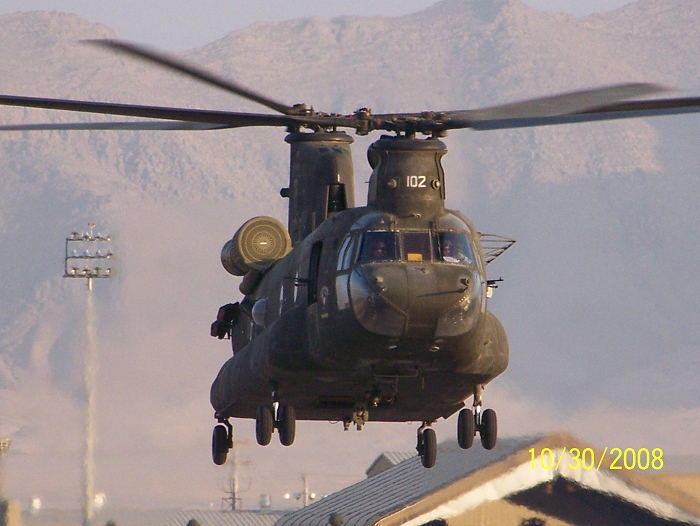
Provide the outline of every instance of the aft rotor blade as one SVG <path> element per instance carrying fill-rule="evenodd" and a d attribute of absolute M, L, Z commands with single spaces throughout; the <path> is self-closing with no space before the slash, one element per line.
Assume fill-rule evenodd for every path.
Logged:
<path fill-rule="evenodd" d="M 94 122 L 82 123 L 78 122 L 74 123 L 44 123 L 12 125 L 0 125 L 0 131 L 30 131 L 73 130 L 83 131 L 106 130 L 146 131 L 173 130 L 205 130 L 226 129 L 231 127 L 226 125 L 193 122 L 175 121 L 155 121 L 139 122 L 133 121 L 131 122 Z"/>
<path fill-rule="evenodd" d="M 448 116 L 450 121 L 468 120 L 474 122 L 541 117 L 578 113 L 591 109 L 662 92 L 669 91 L 669 88 L 657 84 L 641 83 L 628 83 L 605 87 L 571 92 L 476 110 L 457 111 L 443 112 Z"/>
<path fill-rule="evenodd" d="M 116 40 L 102 39 L 100 40 L 86 40 L 82 42 L 108 48 L 125 53 L 134 57 L 154 63 L 169 69 L 174 70 L 258 103 L 283 114 L 290 115 L 300 114 L 301 110 L 277 101 L 205 70 L 161 53 L 134 44 Z"/>
<path fill-rule="evenodd" d="M 303 119 L 290 116 L 232 112 L 223 111 L 149 106 L 126 104 L 29 97 L 0 95 L 0 105 L 38 108 L 137 117 L 222 125 L 226 127 L 267 126 L 299 126 L 317 119 L 307 117 Z"/>

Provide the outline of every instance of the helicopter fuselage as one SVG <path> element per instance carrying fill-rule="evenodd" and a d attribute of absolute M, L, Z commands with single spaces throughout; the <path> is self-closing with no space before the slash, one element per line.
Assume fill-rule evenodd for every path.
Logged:
<path fill-rule="evenodd" d="M 357 408 L 365 409 L 374 421 L 431 421 L 454 414 L 479 385 L 484 385 L 506 369 L 509 357 L 506 335 L 498 319 L 487 310 L 487 281 L 480 235 L 472 223 L 458 212 L 445 209 L 440 159 L 445 149 L 441 142 L 394 139 L 383 147 L 369 151 L 373 168 L 368 206 L 335 212 L 296 245 L 291 252 L 265 271 L 254 291 L 246 296 L 230 332 L 235 354 L 223 366 L 211 389 L 211 399 L 217 418 L 239 417 L 255 418 L 258 406 L 269 402 L 272 391 L 281 403 L 294 406 L 298 420 L 348 420 Z M 397 146 L 419 151 L 405 167 L 406 151 L 394 163 L 392 147 Z"/>

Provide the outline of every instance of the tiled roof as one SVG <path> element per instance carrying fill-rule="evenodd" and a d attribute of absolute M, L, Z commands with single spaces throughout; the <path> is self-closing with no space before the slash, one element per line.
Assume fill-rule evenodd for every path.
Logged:
<path fill-rule="evenodd" d="M 200 526 L 273 526 L 285 513 L 281 512 L 238 511 L 188 510 L 174 512 L 166 519 L 166 526 L 186 526 L 190 520 L 194 519 L 198 522 Z"/>
<path fill-rule="evenodd" d="M 343 526 L 362 526 L 373 525 L 380 519 L 417 501 L 441 488 L 536 442 L 540 437 L 528 437 L 515 439 L 500 439 L 497 446 L 492 451 L 487 451 L 476 445 L 473 450 L 463 451 L 454 444 L 447 444 L 439 446 L 436 465 L 431 469 L 423 468 L 419 457 L 415 455 L 401 462 L 396 466 L 329 496 L 303 509 L 283 517 L 277 522 L 275 526 L 327 526 L 330 515 L 335 512 L 340 514 L 344 519 Z"/>
<path fill-rule="evenodd" d="M 396 465 L 403 461 L 416 456 L 416 451 L 394 452 L 385 452 L 379 455 L 365 472 L 368 477 L 374 476 L 379 473 Z"/>

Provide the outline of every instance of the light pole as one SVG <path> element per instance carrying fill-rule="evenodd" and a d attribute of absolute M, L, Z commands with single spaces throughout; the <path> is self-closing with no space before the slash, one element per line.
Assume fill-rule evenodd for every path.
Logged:
<path fill-rule="evenodd" d="M 5 492 L 5 458 L 6 454 L 9 449 L 11 443 L 11 439 L 5 438 L 0 438 L 0 502 L 6 501 Z"/>
<path fill-rule="evenodd" d="M 96 366 L 97 362 L 94 311 L 92 293 L 92 279 L 97 278 L 108 278 L 112 276 L 111 260 L 113 256 L 109 235 L 93 234 L 95 223 L 88 223 L 88 231 L 81 233 L 74 231 L 66 239 L 66 251 L 64 269 L 64 278 L 87 278 L 87 295 L 86 318 L 87 346 L 84 352 L 84 391 L 85 395 L 84 422 L 85 428 L 83 466 L 83 526 L 91 526 L 94 510 L 94 490 L 93 486 L 94 452 L 94 398 Z"/>

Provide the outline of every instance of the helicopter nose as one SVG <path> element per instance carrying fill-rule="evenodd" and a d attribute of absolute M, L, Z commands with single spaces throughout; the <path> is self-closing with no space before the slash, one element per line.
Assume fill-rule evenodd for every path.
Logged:
<path fill-rule="evenodd" d="M 405 335 L 412 338 L 427 338 L 453 336 L 465 333 L 473 327 L 479 312 L 480 282 L 478 273 L 465 267 L 454 265 L 428 265 L 424 266 L 406 265 L 409 308 L 408 322 Z"/>
<path fill-rule="evenodd" d="M 473 327 L 480 311 L 481 283 L 478 273 L 466 267 L 455 265 L 415 265 L 395 263 L 367 265 L 353 271 L 350 280 L 350 292 L 354 313 L 364 327 L 374 333 L 395 337 L 424 338 L 455 336 L 465 333 Z"/>

